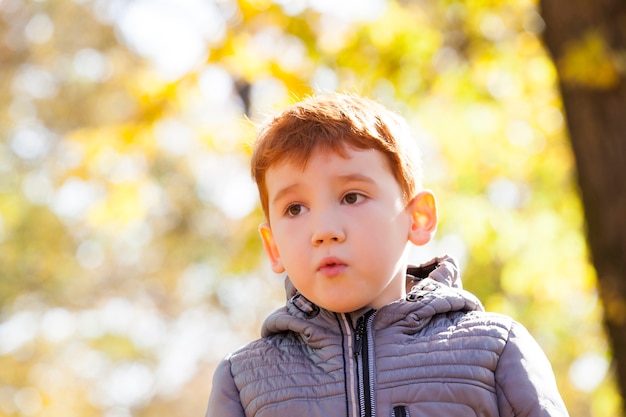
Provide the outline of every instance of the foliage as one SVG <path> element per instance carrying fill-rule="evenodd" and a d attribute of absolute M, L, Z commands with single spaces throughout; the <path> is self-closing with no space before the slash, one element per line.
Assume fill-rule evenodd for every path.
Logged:
<path fill-rule="evenodd" d="M 575 85 L 583 85 L 603 90 L 612 88 L 618 84 L 621 64 L 618 56 L 612 56 L 617 54 L 612 54 L 602 35 L 597 31 L 587 31 L 581 38 L 567 46 L 564 56 L 559 61 L 561 77 L 563 81 Z"/>
<path fill-rule="evenodd" d="M 0 63 L 0 319 L 0 416 L 104 415 L 108 417 L 202 414 L 209 393 L 212 368 L 222 355 L 257 335 L 263 317 L 283 300 L 281 284 L 264 263 L 255 230 L 262 218 L 247 170 L 247 147 L 256 123 L 289 102 L 316 91 L 345 90 L 372 96 L 407 117 L 423 150 L 426 186 L 436 191 L 442 218 L 436 242 L 411 254 L 415 263 L 449 251 L 463 263 L 465 287 L 480 296 L 488 309 L 512 315 L 530 328 L 552 361 L 562 393 L 573 416 L 616 416 L 619 405 L 609 370 L 605 376 L 609 356 L 600 321 L 593 269 L 588 260 L 581 213 L 553 68 L 539 40 L 543 22 L 531 0 L 309 2 L 282 0 L 216 0 L 212 2 L 65 0 L 1 0 L 0 5 Z M 576 77 L 589 73 L 583 57 L 603 51 L 591 35 L 571 52 Z"/>

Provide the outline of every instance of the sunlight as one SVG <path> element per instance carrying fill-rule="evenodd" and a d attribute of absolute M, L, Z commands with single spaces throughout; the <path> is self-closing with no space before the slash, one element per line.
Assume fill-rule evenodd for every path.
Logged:
<path fill-rule="evenodd" d="M 209 52 L 207 45 L 219 41 L 225 34 L 225 23 L 214 3 L 197 0 L 176 1 L 172 0 L 159 0 L 153 1 L 142 0 L 128 3 L 119 13 L 116 17 L 116 23 L 122 38 L 129 46 L 141 55 L 149 59 L 164 78 L 175 79 L 181 76 L 197 65 L 205 61 Z"/>

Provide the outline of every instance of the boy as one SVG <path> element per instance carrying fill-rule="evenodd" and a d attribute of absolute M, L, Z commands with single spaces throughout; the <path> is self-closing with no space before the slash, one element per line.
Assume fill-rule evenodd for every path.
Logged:
<path fill-rule="evenodd" d="M 252 156 L 252 170 L 267 221 L 258 228 L 273 271 L 287 274 L 288 303 L 265 320 L 261 338 L 226 357 L 216 370 L 206 417 L 254 416 L 258 417 L 419 416 L 568 416 L 558 392 L 550 364 L 536 342 L 522 326 L 506 316 L 484 312 L 479 300 L 462 289 L 455 263 L 446 256 L 414 268 L 407 265 L 406 254 L 409 244 L 424 245 L 431 239 L 438 223 L 435 196 L 420 186 L 421 175 L 417 149 L 404 121 L 372 100 L 350 95 L 334 94 L 314 97 L 291 106 L 260 129 Z"/>

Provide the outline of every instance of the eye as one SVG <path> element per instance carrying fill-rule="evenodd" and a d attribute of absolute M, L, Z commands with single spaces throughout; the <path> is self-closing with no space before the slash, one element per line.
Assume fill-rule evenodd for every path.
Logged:
<path fill-rule="evenodd" d="M 291 204 L 286 208 L 285 212 L 287 216 L 293 217 L 297 216 L 303 213 L 304 211 L 304 206 L 300 204 Z"/>
<path fill-rule="evenodd" d="M 352 205 L 357 203 L 361 201 L 364 197 L 363 195 L 353 192 L 347 194 L 343 197 L 343 201 L 347 204 Z"/>

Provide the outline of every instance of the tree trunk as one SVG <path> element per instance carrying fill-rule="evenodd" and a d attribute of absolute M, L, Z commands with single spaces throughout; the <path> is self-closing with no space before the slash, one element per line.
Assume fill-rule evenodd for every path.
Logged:
<path fill-rule="evenodd" d="M 576 163 L 578 179 L 585 215 L 590 253 L 597 273 L 599 292 L 604 308 L 604 322 L 613 354 L 617 381 L 622 398 L 626 398 L 626 0 L 540 0 L 541 13 L 546 24 L 544 41 L 557 67 L 559 82 L 568 128 Z"/>

